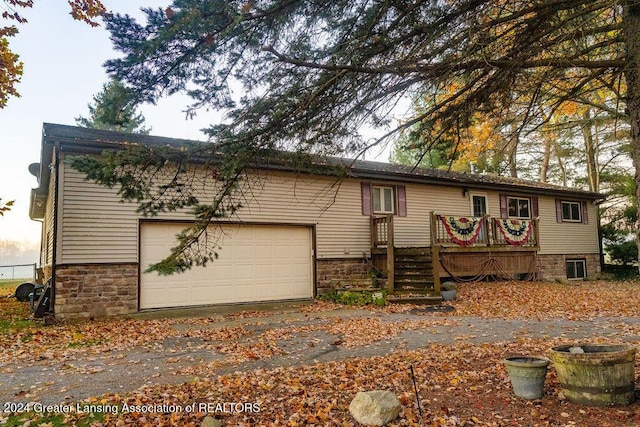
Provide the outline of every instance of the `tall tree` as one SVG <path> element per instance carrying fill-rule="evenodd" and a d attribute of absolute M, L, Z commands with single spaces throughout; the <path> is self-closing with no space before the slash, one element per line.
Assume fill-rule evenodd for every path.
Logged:
<path fill-rule="evenodd" d="M 0 21 L 0 109 L 5 107 L 9 98 L 14 96 L 20 97 L 16 87 L 20 80 L 23 73 L 23 63 L 19 60 L 19 56 L 10 50 L 9 38 L 15 36 L 19 30 L 15 24 L 24 24 L 28 22 L 21 13 L 24 8 L 33 8 L 34 0 L 1 0 L 0 4 L 1 18 L 4 22 Z M 71 14 L 73 19 L 85 22 L 92 26 L 98 26 L 96 19 L 106 11 L 100 0 L 69 0 L 68 3 L 71 8 Z"/>
<path fill-rule="evenodd" d="M 140 24 L 128 16 L 112 15 L 106 20 L 114 45 L 125 57 L 106 62 L 108 71 L 135 89 L 143 100 L 152 102 L 167 93 L 185 91 L 195 99 L 190 111 L 206 108 L 226 110 L 228 119 L 206 130 L 216 145 L 198 147 L 223 164 L 215 176 L 221 189 L 211 201 L 202 199 L 185 183 L 169 205 L 166 192 L 158 193 L 147 178 L 153 174 L 135 174 L 156 152 L 144 154 L 141 150 L 110 156 L 103 165 L 76 165 L 82 170 L 105 166 L 91 177 L 105 184 L 120 185 L 123 198 L 140 202 L 142 211 L 150 214 L 179 206 L 192 206 L 197 221 L 193 227 L 185 230 L 164 266 L 176 271 L 194 264 L 188 249 L 200 240 L 208 223 L 242 205 L 233 196 L 245 167 L 261 153 L 284 148 L 301 153 L 358 154 L 417 124 L 424 137 L 417 148 L 426 152 L 444 131 L 455 134 L 471 125 L 474 115 L 492 111 L 494 115 L 519 103 L 516 130 L 534 129 L 544 125 L 567 102 L 580 101 L 596 90 L 604 88 L 617 95 L 616 104 L 625 104 L 631 124 L 632 157 L 636 168 L 635 182 L 640 184 L 640 31 L 640 0 L 470 0 L 452 1 L 280 0 L 175 0 L 172 7 L 162 10 L 145 9 L 147 24 Z M 393 108 L 401 97 L 447 90 L 450 94 L 414 116 L 395 125 Z M 181 180 L 182 151 L 166 151 L 164 165 L 175 169 L 174 179 Z M 362 125 L 384 129 L 382 136 L 373 143 L 358 137 Z M 636 198 L 640 198 L 640 185 L 636 188 Z"/>
<path fill-rule="evenodd" d="M 75 120 L 78 125 L 89 128 L 135 133 L 148 134 L 150 130 L 144 127 L 145 118 L 141 113 L 137 112 L 137 106 L 134 94 L 121 83 L 117 80 L 113 80 L 103 85 L 103 90 L 93 97 L 93 103 L 88 104 L 89 113 L 89 117 L 78 116 Z"/>

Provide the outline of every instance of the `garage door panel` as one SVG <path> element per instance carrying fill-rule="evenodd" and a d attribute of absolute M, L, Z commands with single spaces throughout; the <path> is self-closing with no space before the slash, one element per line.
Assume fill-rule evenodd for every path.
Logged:
<path fill-rule="evenodd" d="M 159 276 L 155 273 L 141 273 L 140 298 L 141 308 L 153 308 L 290 299 L 313 297 L 313 281 L 311 247 L 311 230 L 307 227 L 244 225 L 224 225 L 218 258 L 204 267 L 195 267 L 182 274 Z M 142 223 L 140 233 L 140 256 L 141 270 L 165 257 L 174 245 L 175 236 L 185 225 L 176 223 Z"/>

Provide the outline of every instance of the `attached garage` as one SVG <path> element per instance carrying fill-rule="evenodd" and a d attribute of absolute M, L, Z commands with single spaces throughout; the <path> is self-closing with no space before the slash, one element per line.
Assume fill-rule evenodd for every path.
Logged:
<path fill-rule="evenodd" d="M 195 267 L 185 273 L 168 276 L 161 276 L 155 273 L 143 273 L 148 266 L 165 258 L 175 244 L 175 236 L 184 226 L 183 222 L 140 222 L 140 309 L 178 307 L 187 306 L 313 298 L 313 259 L 312 228 L 305 226 L 257 225 L 237 224 L 222 225 L 222 237 L 220 243 L 219 258 L 205 267 Z"/>

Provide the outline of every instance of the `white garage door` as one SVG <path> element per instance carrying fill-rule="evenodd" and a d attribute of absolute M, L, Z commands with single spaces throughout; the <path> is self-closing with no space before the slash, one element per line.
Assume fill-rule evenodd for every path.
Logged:
<path fill-rule="evenodd" d="M 141 309 L 214 304 L 309 298 L 313 297 L 312 242 L 310 227 L 259 225 L 223 225 L 224 234 L 220 243 L 219 258 L 204 267 L 195 267 L 185 273 L 168 276 L 159 276 L 156 272 L 144 273 L 145 269 L 151 264 L 159 261 L 168 255 L 171 247 L 175 246 L 175 236 L 185 225 L 183 223 L 142 223 L 140 231 L 140 261 L 141 265 L 140 288 L 140 305 Z"/>

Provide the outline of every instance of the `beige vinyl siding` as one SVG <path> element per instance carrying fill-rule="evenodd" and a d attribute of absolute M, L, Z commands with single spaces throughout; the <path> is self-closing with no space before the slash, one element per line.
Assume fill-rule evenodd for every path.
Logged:
<path fill-rule="evenodd" d="M 55 198 L 54 194 L 55 186 L 55 173 L 52 173 L 50 178 L 45 213 L 43 220 L 42 230 L 41 251 L 41 262 L 43 266 L 49 266 L 53 264 L 54 231 L 55 209 Z"/>
<path fill-rule="evenodd" d="M 462 189 L 458 187 L 452 187 L 410 184 L 406 186 L 407 200 L 407 217 L 394 217 L 395 241 L 397 246 L 430 246 L 430 212 L 447 215 L 467 216 L 472 214 L 470 198 L 472 194 L 482 194 L 487 196 L 487 204 L 489 215 L 495 218 L 500 218 L 500 205 L 499 196 L 502 192 L 494 191 L 468 190 L 464 196 Z M 540 232 L 540 254 L 552 254 L 599 253 L 598 241 L 596 209 L 592 202 L 587 202 L 589 224 L 575 223 L 558 223 L 556 219 L 555 202 L 556 198 L 551 196 L 537 196 L 538 200 Z M 512 196 L 531 197 L 520 193 L 503 192 Z"/>
<path fill-rule="evenodd" d="M 597 228 L 597 215 L 596 208 L 592 202 L 587 201 L 588 215 L 588 224 L 564 222 L 558 223 L 556 219 L 556 212 L 555 197 L 547 196 L 539 196 L 539 202 L 540 228 L 540 254 L 580 254 L 599 253 L 598 235 Z M 573 198 L 568 198 L 565 200 L 576 200 Z"/>
<path fill-rule="evenodd" d="M 407 217 L 394 217 L 395 242 L 397 246 L 431 246 L 430 211 L 443 215 L 468 216 L 472 214 L 470 198 L 471 194 L 482 194 L 487 196 L 487 207 L 490 215 L 499 217 L 499 197 L 497 192 L 475 191 L 463 193 L 462 188 L 458 187 L 427 185 L 410 184 L 406 186 L 407 210 Z"/>
<path fill-rule="evenodd" d="M 333 178 L 311 176 L 299 177 L 289 174 L 270 174 L 266 177 L 261 173 L 261 185 L 254 188 L 252 197 L 234 220 L 256 223 L 267 223 L 316 225 L 317 258 L 361 257 L 370 250 L 369 218 L 361 215 L 360 180 L 349 180 L 341 183 L 337 194 Z M 64 206 L 62 224 L 62 263 L 137 262 L 138 222 L 140 216 L 135 213 L 135 204 L 121 203 L 115 190 L 111 190 L 84 180 L 81 174 L 66 165 L 64 171 Z M 185 212 L 159 215 L 153 219 L 191 219 Z"/>
<path fill-rule="evenodd" d="M 259 179 L 245 205 L 233 220 L 256 223 L 316 225 L 316 257 L 321 258 L 361 257 L 370 251 L 370 218 L 361 214 L 361 179 L 346 179 L 337 186 L 334 178 L 317 176 L 300 176 L 292 174 L 258 172 Z M 61 164 L 63 172 L 64 206 L 61 226 L 63 238 L 61 246 L 62 263 L 138 262 L 138 223 L 140 216 L 135 213 L 135 205 L 120 203 L 116 192 L 84 180 L 82 174 Z M 487 194 L 489 215 L 500 217 L 499 191 L 470 190 L 464 193 L 462 188 L 431 185 L 406 184 L 407 217 L 394 217 L 396 246 L 430 246 L 430 212 L 463 216 L 471 214 L 470 195 L 475 194 Z M 589 202 L 589 224 L 555 223 L 555 197 L 539 196 L 541 254 L 598 253 L 595 207 Z M 162 215 L 153 219 L 190 219 L 189 215 L 183 212 Z M 382 181 L 375 184 L 390 184 Z"/>

